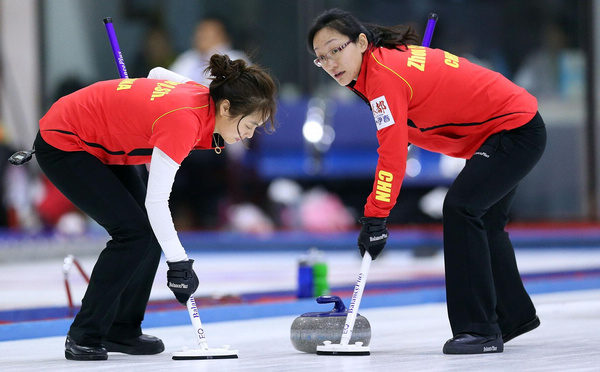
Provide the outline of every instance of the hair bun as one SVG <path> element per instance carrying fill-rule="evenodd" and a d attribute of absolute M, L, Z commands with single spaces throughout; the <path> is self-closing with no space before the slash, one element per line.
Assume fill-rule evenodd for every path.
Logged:
<path fill-rule="evenodd" d="M 240 59 L 236 60 L 231 60 L 228 55 L 213 54 L 210 59 L 209 66 L 206 70 L 211 74 L 213 80 L 217 82 L 222 82 L 226 80 L 232 81 L 238 79 L 244 71 L 246 67 L 246 62 Z"/>
<path fill-rule="evenodd" d="M 228 79 L 233 80 L 235 80 L 239 78 L 245 69 L 246 65 L 245 61 L 238 59 L 233 61 L 229 59 L 229 64 L 231 68 L 230 73 Z"/>

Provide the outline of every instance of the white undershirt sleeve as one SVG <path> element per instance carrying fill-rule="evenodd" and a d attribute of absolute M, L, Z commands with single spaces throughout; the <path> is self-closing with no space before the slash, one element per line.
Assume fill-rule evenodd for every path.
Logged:
<path fill-rule="evenodd" d="M 156 67 L 151 69 L 148 75 L 148 78 L 151 79 L 168 80 L 181 83 L 185 83 L 193 80 L 181 75 L 169 70 L 162 67 Z"/>
<path fill-rule="evenodd" d="M 166 257 L 167 261 L 172 262 L 180 261 L 188 259 L 185 250 L 180 241 L 174 226 L 168 202 L 176 174 L 180 166 L 161 150 L 157 147 L 154 147 L 151 159 L 146 199 L 145 204 L 151 226 L 160 245 Z"/>

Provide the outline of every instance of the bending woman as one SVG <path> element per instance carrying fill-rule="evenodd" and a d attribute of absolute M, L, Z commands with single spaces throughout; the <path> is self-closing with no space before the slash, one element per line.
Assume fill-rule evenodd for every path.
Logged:
<path fill-rule="evenodd" d="M 231 61 L 226 55 L 212 55 L 208 69 L 213 78 L 208 88 L 162 68 L 152 70 L 148 79 L 122 79 L 99 82 L 62 98 L 54 104 L 40 122 L 40 130 L 35 141 L 36 157 L 41 168 L 51 182 L 76 206 L 106 229 L 111 237 L 95 264 L 81 307 L 70 328 L 65 345 L 65 357 L 72 360 L 105 360 L 109 350 L 131 354 L 156 354 L 165 350 L 162 341 L 156 337 L 142 334 L 141 325 L 162 251 L 168 263 L 167 282 L 179 302 L 184 304 L 198 287 L 198 279 L 175 230 L 168 204 L 173 181 L 181 163 L 192 150 L 214 149 L 219 152 L 224 145 L 252 137 L 256 129 L 267 123 L 272 130 L 276 108 L 274 83 L 271 77 L 257 65 L 249 66 L 242 60 Z M 133 165 L 150 164 L 147 187 Z M 202 177 L 202 170 L 198 169 L 198 177 Z"/>

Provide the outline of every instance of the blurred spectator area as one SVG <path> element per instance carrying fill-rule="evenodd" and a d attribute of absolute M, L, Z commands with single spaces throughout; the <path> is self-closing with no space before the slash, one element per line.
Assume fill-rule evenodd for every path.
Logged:
<path fill-rule="evenodd" d="M 277 120 L 280 124 L 275 133 L 261 136 L 256 167 L 261 177 L 268 179 L 283 177 L 302 180 L 357 180 L 365 178 L 373 180 L 378 157 L 377 151 L 378 145 L 372 114 L 368 107 L 360 101 L 331 101 L 328 106 L 335 106 L 329 122 L 334 137 L 329 147 L 323 150 L 319 150 L 303 136 L 303 128 L 307 120 L 309 98 L 305 97 L 291 102 L 280 102 Z M 403 184 L 407 186 L 432 186 L 451 183 L 454 175 L 444 175 L 440 169 L 441 155 L 421 149 L 411 149 L 409 158 L 416 162 L 409 162 L 409 172 Z"/>

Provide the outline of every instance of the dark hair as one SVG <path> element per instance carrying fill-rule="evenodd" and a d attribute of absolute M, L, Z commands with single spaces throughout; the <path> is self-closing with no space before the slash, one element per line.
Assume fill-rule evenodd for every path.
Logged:
<path fill-rule="evenodd" d="M 311 53 L 314 53 L 313 46 L 313 40 L 317 32 L 325 28 L 331 28 L 355 41 L 361 33 L 365 34 L 370 45 L 374 47 L 381 47 L 401 50 L 399 46 L 407 46 L 411 44 L 418 44 L 420 37 L 411 25 L 399 25 L 390 27 L 386 27 L 373 24 L 362 23 L 353 15 L 349 12 L 335 8 L 324 12 L 316 18 L 308 34 L 308 48 Z"/>
<path fill-rule="evenodd" d="M 275 100 L 276 86 L 271 76 L 259 65 L 248 65 L 243 59 L 231 60 L 227 55 L 213 54 L 210 59 L 209 66 L 204 70 L 210 74 L 211 82 L 209 86 L 210 95 L 217 105 L 226 98 L 230 103 L 230 112 L 234 117 L 241 116 L 247 116 L 259 111 L 265 121 L 265 130 L 272 133 L 275 129 L 275 116 L 277 105 Z"/>

